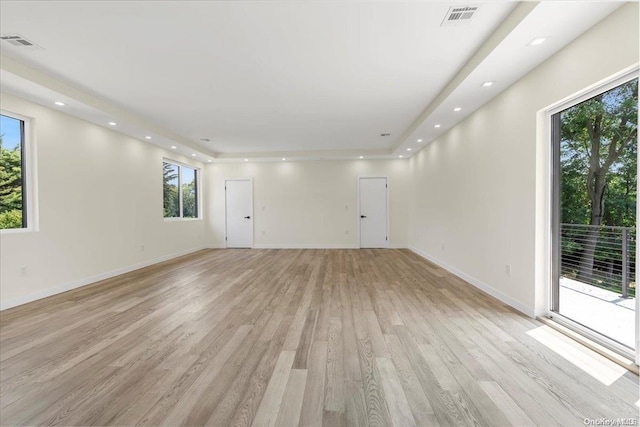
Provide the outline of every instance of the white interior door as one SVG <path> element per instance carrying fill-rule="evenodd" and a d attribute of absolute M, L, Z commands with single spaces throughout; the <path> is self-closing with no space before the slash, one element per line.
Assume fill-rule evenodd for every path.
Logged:
<path fill-rule="evenodd" d="M 226 221 L 226 247 L 231 248 L 251 248 L 253 241 L 253 206 L 252 183 L 251 179 L 244 179 L 240 180 L 225 180 Z"/>
<path fill-rule="evenodd" d="M 361 248 L 387 248 L 387 178 L 359 178 L 360 243 Z"/>

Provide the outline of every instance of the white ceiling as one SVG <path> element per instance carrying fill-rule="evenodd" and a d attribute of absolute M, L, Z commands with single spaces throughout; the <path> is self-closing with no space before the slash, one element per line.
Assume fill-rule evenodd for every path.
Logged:
<path fill-rule="evenodd" d="M 516 28 L 496 46 L 494 50 L 452 92 L 404 142 L 397 152 L 402 152 L 403 148 L 418 147 L 417 140 L 422 138 L 423 144 L 432 140 L 469 115 L 570 42 L 619 7 L 621 3 L 603 2 L 558 2 L 549 1 L 538 4 Z M 538 46 L 529 46 L 530 41 L 538 37 L 546 37 L 545 43 Z M 484 81 L 496 81 L 491 87 L 486 88 L 480 87 Z M 463 108 L 459 113 L 452 110 L 457 107 Z M 442 126 L 438 129 L 434 128 L 435 123 Z"/>
<path fill-rule="evenodd" d="M 416 150 L 415 139 L 431 140 L 618 7 L 620 2 L 542 2 L 517 20 L 514 30 L 504 31 L 495 46 L 483 54 L 455 88 L 447 84 L 488 44 L 487 40 L 505 26 L 505 19 L 516 12 L 515 2 L 490 2 L 482 4 L 472 23 L 455 26 L 440 26 L 449 7 L 460 2 L 222 2 L 148 1 L 136 2 L 16 2 L 0 1 L 0 26 L 3 34 L 18 33 L 41 46 L 41 50 L 16 48 L 3 41 L 0 45 L 3 60 L 0 81 L 3 90 L 52 107 L 56 92 L 66 100 L 65 111 L 104 126 L 107 118 L 117 119 L 119 130 L 137 137 L 153 134 L 153 143 L 165 146 L 174 144 L 184 151 L 197 151 L 199 157 L 226 159 L 253 157 L 275 158 L 284 153 L 305 157 L 353 157 L 361 153 L 371 157 L 396 156 L 410 148 Z M 547 36 L 548 42 L 536 48 L 525 45 L 534 36 Z M 450 103 L 466 103 L 461 114 L 449 115 Z M 497 80 L 492 88 L 479 90 L 483 80 Z M 433 120 L 442 121 L 443 127 L 433 130 Z M 58 89 L 47 76 L 54 77 Z M 446 99 L 439 99 L 447 88 Z"/>

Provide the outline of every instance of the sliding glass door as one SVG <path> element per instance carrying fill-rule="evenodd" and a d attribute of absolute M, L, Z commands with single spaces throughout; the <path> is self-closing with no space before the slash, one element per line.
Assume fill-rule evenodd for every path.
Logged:
<path fill-rule="evenodd" d="M 636 277 L 637 205 L 638 79 L 634 78 L 618 81 L 616 85 L 563 109 L 552 116 L 553 170 L 553 277 L 551 310 L 583 330 L 602 338 L 620 351 L 635 355 L 636 345 Z"/>

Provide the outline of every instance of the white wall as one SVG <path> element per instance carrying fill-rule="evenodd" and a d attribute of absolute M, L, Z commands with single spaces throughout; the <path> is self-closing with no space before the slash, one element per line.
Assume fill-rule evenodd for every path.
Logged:
<path fill-rule="evenodd" d="M 547 253 L 539 236 L 545 233 L 544 214 L 547 208 L 545 197 L 545 160 L 536 144 L 536 116 L 538 111 L 638 62 L 638 4 L 626 4 L 441 137 L 428 145 L 411 159 L 412 185 L 410 231 L 410 245 L 416 250 L 530 315 L 544 302 L 541 296 L 542 271 L 538 267 Z M 506 274 L 505 267 L 508 263 L 511 267 L 511 276 Z"/>
<path fill-rule="evenodd" d="M 387 176 L 389 189 L 390 247 L 407 247 L 407 238 L 409 170 L 407 160 L 368 160 L 310 161 L 218 163 L 207 165 L 206 172 L 210 198 L 207 202 L 209 246 L 224 247 L 225 225 L 224 178 L 253 178 L 254 192 L 254 247 L 358 247 L 357 176 Z"/>
<path fill-rule="evenodd" d="M 32 118 L 36 137 L 39 214 L 39 231 L 0 234 L 0 307 L 5 308 L 86 284 L 123 270 L 198 249 L 204 245 L 205 220 L 165 222 L 162 217 L 162 161 L 164 156 L 199 167 L 203 166 L 146 143 L 89 123 L 60 112 L 2 93 L 1 109 Z M 22 277 L 19 270 L 27 266 L 27 275 Z"/>

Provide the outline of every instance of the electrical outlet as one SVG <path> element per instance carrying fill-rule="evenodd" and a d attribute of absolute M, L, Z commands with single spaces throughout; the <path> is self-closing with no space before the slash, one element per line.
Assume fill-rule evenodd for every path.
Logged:
<path fill-rule="evenodd" d="M 349 230 L 345 230 L 345 235 L 347 235 L 351 232 Z"/>
<path fill-rule="evenodd" d="M 21 266 L 19 270 L 20 277 L 24 277 L 27 276 L 27 266 Z"/>
<path fill-rule="evenodd" d="M 505 273 L 508 275 L 506 276 L 511 276 L 511 266 L 510 264 L 506 264 L 505 267 Z"/>
<path fill-rule="evenodd" d="M 445 251 L 445 245 L 443 242 L 441 247 L 442 251 Z"/>
<path fill-rule="evenodd" d="M 143 252 L 144 252 L 145 248 L 145 245 L 143 244 L 141 245 L 140 246 L 140 251 Z"/>
<path fill-rule="evenodd" d="M 265 230 L 262 230 L 261 234 L 262 232 L 262 236 L 265 236 L 266 233 Z"/>

